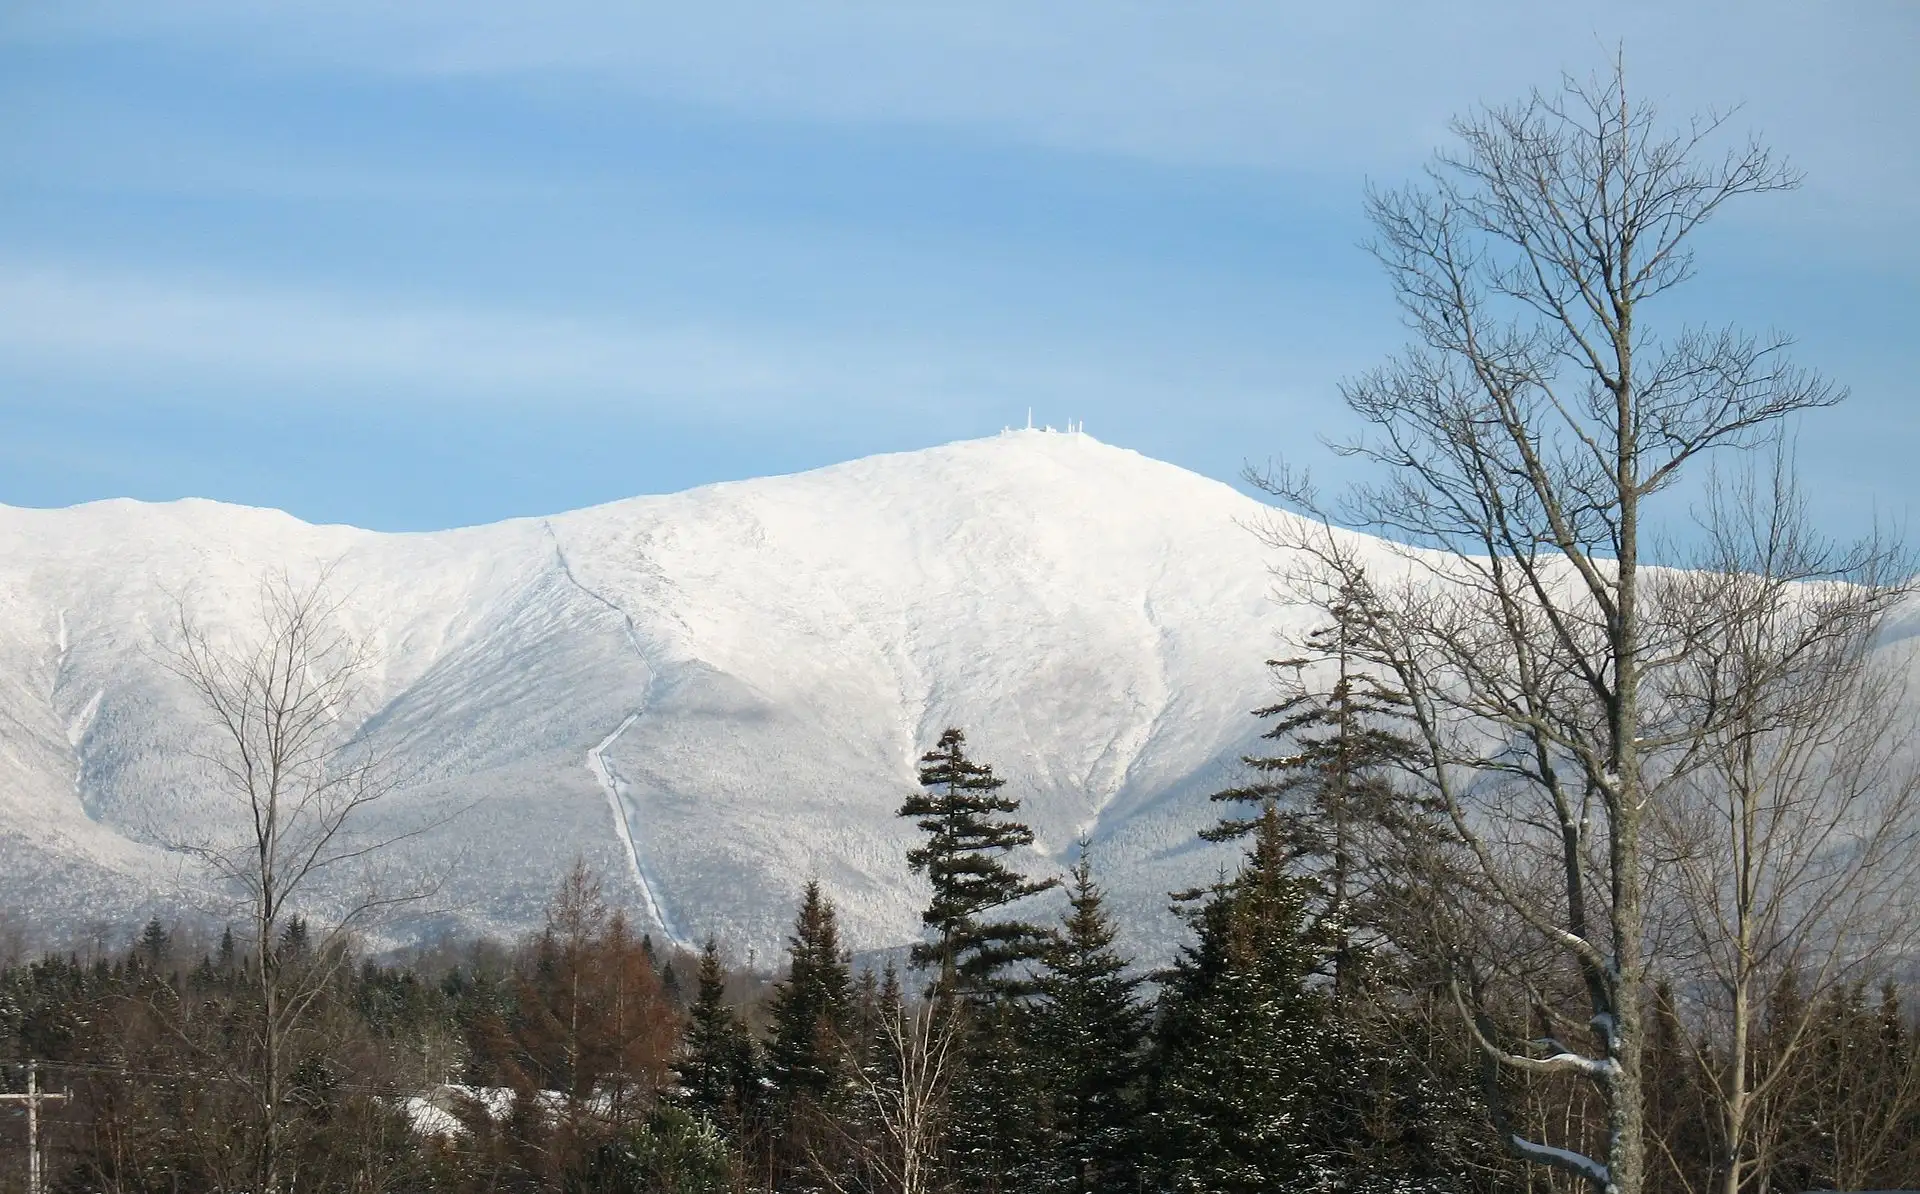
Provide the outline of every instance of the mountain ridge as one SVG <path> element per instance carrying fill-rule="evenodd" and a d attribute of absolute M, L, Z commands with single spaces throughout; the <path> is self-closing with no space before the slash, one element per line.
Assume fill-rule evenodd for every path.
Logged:
<path fill-rule="evenodd" d="M 1288 615 L 1269 600 L 1268 556 L 1246 525 L 1272 510 L 1221 483 L 1078 433 L 1023 431 L 785 474 L 444 531 L 377 532 L 195 498 L 156 504 L 116 499 L 57 510 L 0 509 L 7 597 L 0 616 L 0 797 L 0 894 L 38 919 L 72 920 L 73 906 L 207 904 L 188 872 L 155 844 L 155 821 L 208 825 L 212 805 L 177 760 L 198 734 L 182 690 L 150 658 L 177 592 L 212 626 L 242 628 L 257 575 L 331 562 L 346 628 L 369 639 L 379 660 L 368 727 L 396 743 L 407 779 L 383 817 L 460 815 L 389 857 L 397 868 L 455 867 L 438 928 L 514 932 L 535 924 L 547 891 L 576 853 L 595 865 L 645 928 L 686 942 L 711 934 L 770 955 L 779 947 L 800 882 L 816 874 L 842 904 L 850 940 L 862 947 L 895 945 L 917 932 L 918 891 L 903 864 L 912 829 L 893 816 L 922 749 L 953 723 L 1023 798 L 1040 839 L 1026 866 L 1059 868 L 1084 834 L 1133 938 L 1160 950 L 1173 938 L 1164 892 L 1210 877 L 1230 855 L 1193 837 L 1212 814 L 1203 795 L 1226 781 L 1261 727 L 1247 713 L 1269 692 L 1263 663 Z M 53 876 L 91 897 L 63 903 L 42 880 Z"/>

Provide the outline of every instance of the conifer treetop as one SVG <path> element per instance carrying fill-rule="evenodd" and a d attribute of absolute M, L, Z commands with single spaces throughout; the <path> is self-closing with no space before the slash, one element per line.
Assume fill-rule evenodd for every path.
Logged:
<path fill-rule="evenodd" d="M 1008 852 L 1034 843 L 1033 829 L 1006 816 L 1019 810 L 1018 800 L 998 794 L 1005 783 L 987 766 L 966 756 L 964 731 L 950 727 L 920 762 L 921 791 L 906 798 L 898 815 L 914 818 L 927 840 L 907 853 L 911 870 L 928 878 L 933 894 L 921 920 L 938 935 L 935 941 L 915 944 L 910 956 L 915 965 L 939 967 L 938 986 L 950 993 L 988 1000 L 1013 993 L 1020 984 L 1005 977 L 1007 969 L 1038 959 L 1051 935 L 1040 927 L 1011 919 L 984 920 L 987 914 L 1059 885 L 1057 879 L 1028 880 L 1001 861 Z"/>

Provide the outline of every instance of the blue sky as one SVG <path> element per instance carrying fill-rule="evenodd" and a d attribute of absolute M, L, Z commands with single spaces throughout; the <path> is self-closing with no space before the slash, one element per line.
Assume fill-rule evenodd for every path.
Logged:
<path fill-rule="evenodd" d="M 1801 460 L 1823 523 L 1912 514 L 1920 276 L 1920 9 L 1900 1 L 1806 4 L 1207 4 L 594 3 L 0 0 L 0 501 L 22 505 L 193 495 L 282 507 L 308 519 L 408 530 L 480 522 L 987 434 L 1035 415 L 1227 480 L 1247 461 L 1281 455 L 1339 473 L 1318 442 L 1347 428 L 1334 386 L 1396 347 L 1402 336 L 1379 269 L 1360 249 L 1362 188 L 1415 173 L 1456 112 L 1596 67 L 1618 42 L 1635 86 L 1676 115 L 1718 104 L 1806 170 L 1807 187 L 1734 210 L 1702 239 L 1702 275 L 1673 316 L 1793 331 L 1799 359 L 1853 388 L 1852 402 L 1799 428 Z"/>

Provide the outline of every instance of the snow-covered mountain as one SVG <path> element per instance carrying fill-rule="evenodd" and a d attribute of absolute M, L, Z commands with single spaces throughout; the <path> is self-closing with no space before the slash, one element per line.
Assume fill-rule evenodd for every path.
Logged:
<path fill-rule="evenodd" d="M 778 950 L 801 883 L 817 874 L 841 906 L 852 943 L 880 947 L 914 937 L 923 893 L 903 862 L 915 831 L 893 814 L 915 782 L 916 759 L 947 725 L 964 726 L 976 756 L 996 766 L 1039 834 L 1030 869 L 1062 870 L 1083 836 L 1137 944 L 1163 950 L 1173 937 L 1165 893 L 1212 878 L 1229 855 L 1194 836 L 1261 725 L 1247 713 L 1272 693 L 1265 666 L 1290 615 L 1270 599 L 1269 557 L 1246 524 L 1271 512 L 1227 486 L 1081 435 L 1026 431 L 779 477 L 624 501 L 558 516 L 416 535 L 308 525 L 280 512 L 191 500 L 158 505 L 116 500 L 59 510 L 0 510 L 0 899 L 38 923 L 114 920 L 205 901 L 198 872 L 158 846 L 221 814 L 190 758 L 205 723 L 183 687 L 155 658 L 181 592 L 206 625 L 247 625 L 264 571 L 333 562 L 345 623 L 377 651 L 370 733 L 390 746 L 405 785 L 380 807 L 395 826 L 451 818 L 388 853 L 394 867 L 451 869 L 435 904 L 441 923 L 505 933 L 535 925 L 551 887 L 578 854 L 594 864 L 643 926 L 687 942 L 715 933 L 736 952 Z"/>

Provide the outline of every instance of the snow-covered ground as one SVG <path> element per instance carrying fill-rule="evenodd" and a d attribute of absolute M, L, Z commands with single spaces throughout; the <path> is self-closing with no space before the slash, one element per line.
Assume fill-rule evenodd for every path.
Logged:
<path fill-rule="evenodd" d="M 150 911 L 210 902 L 196 871 L 157 846 L 230 816 L 190 759 L 204 722 L 154 654 L 180 593 L 208 625 L 246 627 L 263 571 L 333 562 L 345 622 L 377 651 L 367 733 L 391 747 L 404 784 L 382 811 L 394 826 L 447 820 L 389 853 L 392 867 L 448 869 L 431 924 L 509 933 L 537 923 L 546 895 L 577 854 L 596 866 L 644 929 L 688 942 L 716 933 L 736 956 L 779 950 L 802 882 L 817 875 L 840 905 L 852 944 L 876 948 L 912 938 L 923 894 L 903 864 L 914 831 L 893 814 L 915 782 L 915 760 L 946 725 L 964 726 L 974 751 L 1007 778 L 1039 835 L 1027 867 L 1061 870 L 1084 835 L 1137 945 L 1163 949 L 1174 939 L 1165 893 L 1213 877 L 1227 856 L 1194 836 L 1261 725 L 1247 713 L 1271 694 L 1264 666 L 1292 615 L 1270 600 L 1269 555 L 1246 525 L 1271 511 L 1224 485 L 1079 434 L 1023 431 L 797 474 L 637 499 L 550 517 L 419 535 L 307 525 L 283 513 L 193 500 L 157 505 L 115 500 L 55 511 L 0 508 L 0 898 L 38 922 L 131 921 Z"/>

